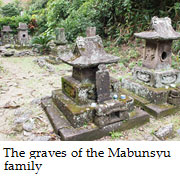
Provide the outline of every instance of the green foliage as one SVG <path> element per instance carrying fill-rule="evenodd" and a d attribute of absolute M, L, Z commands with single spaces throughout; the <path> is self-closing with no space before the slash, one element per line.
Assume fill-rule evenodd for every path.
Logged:
<path fill-rule="evenodd" d="M 10 26 L 14 33 L 17 33 L 17 27 L 19 26 L 19 22 L 26 23 L 28 24 L 30 20 L 30 18 L 26 13 L 24 16 L 20 16 L 6 17 L 0 17 L 0 29 L 2 29 L 3 25 L 10 25 Z"/>
<path fill-rule="evenodd" d="M 123 132 L 114 131 L 110 132 L 110 134 L 113 140 L 114 139 L 121 137 L 123 134 L 121 133 Z"/>
<path fill-rule="evenodd" d="M 144 1 L 138 0 L 82 0 L 32 0 L 31 4 L 26 12 L 31 16 L 37 21 L 38 27 L 36 33 L 36 35 L 49 31 L 53 32 L 56 27 L 64 27 L 66 32 L 67 39 L 70 41 L 74 41 L 78 35 L 85 35 L 86 28 L 89 26 L 96 26 L 98 34 L 102 37 L 107 38 L 107 36 L 109 40 L 114 40 L 116 45 L 120 45 L 125 42 L 129 42 L 129 39 L 133 39 L 134 32 L 138 32 L 146 30 L 149 30 L 151 19 L 154 16 L 162 17 L 169 16 L 173 21 L 173 25 L 175 29 L 180 29 L 180 3 L 175 0 L 156 1 L 148 0 Z M 19 6 L 18 0 L 16 3 L 11 3 L 8 8 L 3 7 L 6 15 L 4 16 L 13 16 L 19 14 L 17 6 Z M 11 9 L 17 7 L 13 10 Z"/>
<path fill-rule="evenodd" d="M 64 16 L 59 19 L 59 23 L 57 23 L 57 26 L 60 27 L 64 27 L 66 32 L 67 39 L 71 41 L 72 41 L 79 35 L 84 35 L 85 32 L 87 27 L 90 26 L 96 26 L 98 30 L 98 28 L 99 24 L 95 24 L 97 23 L 97 21 L 93 19 L 96 17 L 97 12 L 95 8 L 93 8 L 94 6 L 94 1 L 96 0 L 90 0 L 88 1 L 83 3 L 77 11 L 75 8 L 71 7 L 72 8 L 68 10 L 72 12 L 67 16 L 69 17 L 65 18 L 64 17 Z M 51 28 L 51 23 L 50 26 Z M 53 27 L 53 24 L 52 25 Z"/>
<path fill-rule="evenodd" d="M 43 8 L 44 9 L 45 9 L 48 2 L 48 0 L 32 0 L 30 7 L 29 6 L 28 12 L 30 15 L 37 14 L 41 13 Z"/>
<path fill-rule="evenodd" d="M 21 13 L 19 12 L 23 9 L 20 7 L 19 1 L 14 1 L 14 3 L 9 3 L 1 7 L 1 12 L 4 17 L 10 17 L 17 16 Z"/>
<path fill-rule="evenodd" d="M 52 36 L 45 34 L 43 34 L 39 36 L 34 36 L 31 41 L 31 44 L 39 49 L 41 54 L 49 52 L 50 47 L 49 43 L 53 38 Z"/>

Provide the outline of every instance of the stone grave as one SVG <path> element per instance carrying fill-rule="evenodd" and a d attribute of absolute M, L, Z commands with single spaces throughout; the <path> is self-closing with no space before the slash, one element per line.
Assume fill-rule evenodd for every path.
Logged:
<path fill-rule="evenodd" d="M 66 35 L 65 37 L 65 32 L 64 28 L 56 28 L 55 31 L 55 40 L 50 45 L 50 52 L 51 50 L 49 58 L 47 61 L 50 63 L 55 64 L 59 64 L 60 62 L 59 58 L 63 55 L 71 51 L 70 50 L 70 49 L 68 45 L 67 44 Z"/>
<path fill-rule="evenodd" d="M 134 100 L 130 97 L 126 95 L 122 95 L 119 91 L 119 82 L 110 77 L 108 70 L 106 68 L 106 64 L 109 64 L 118 62 L 120 58 L 106 53 L 103 47 L 102 41 L 100 37 L 90 32 L 91 35 L 84 37 L 78 37 L 76 40 L 76 46 L 72 54 L 73 55 L 63 55 L 61 58 L 62 61 L 73 67 L 72 76 L 68 76 L 62 77 L 62 89 L 53 91 L 51 98 L 42 99 L 42 105 L 47 114 L 52 125 L 56 133 L 60 135 L 61 140 L 92 140 L 97 139 L 109 134 L 110 131 L 123 130 L 139 126 L 149 121 L 149 114 L 141 110 L 134 107 Z"/>
<path fill-rule="evenodd" d="M 18 30 L 18 43 L 22 46 L 27 46 L 29 42 L 28 27 L 26 23 L 19 23 L 19 27 L 17 28 Z"/>
<path fill-rule="evenodd" d="M 12 33 L 12 28 L 11 30 L 10 26 L 3 26 L 3 30 L 2 28 L 1 33 L 2 45 L 11 44 L 15 43 L 14 42 L 13 34 Z"/>
<path fill-rule="evenodd" d="M 152 31 L 143 32 L 139 33 L 135 33 L 135 37 L 145 39 L 145 46 L 144 50 L 142 67 L 134 67 L 132 71 L 133 76 L 127 79 L 122 79 L 122 87 L 121 91 L 132 96 L 137 104 L 143 107 L 144 111 L 145 110 L 157 118 L 165 116 L 171 114 L 175 112 L 179 109 L 180 101 L 180 71 L 172 68 L 171 66 L 172 60 L 171 58 L 172 52 L 171 53 L 172 41 L 175 40 L 180 39 L 180 33 L 174 31 L 171 24 L 171 19 L 167 17 L 163 18 L 153 17 L 152 20 Z"/>

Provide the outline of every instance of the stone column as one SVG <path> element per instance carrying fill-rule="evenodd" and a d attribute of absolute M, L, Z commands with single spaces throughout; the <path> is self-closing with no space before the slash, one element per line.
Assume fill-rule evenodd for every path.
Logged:
<path fill-rule="evenodd" d="M 86 30 L 86 36 L 89 37 L 96 36 L 96 27 L 88 27 Z"/>

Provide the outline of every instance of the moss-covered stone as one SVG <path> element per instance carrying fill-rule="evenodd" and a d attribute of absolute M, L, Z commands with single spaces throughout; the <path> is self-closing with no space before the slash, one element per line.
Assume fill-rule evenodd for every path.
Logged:
<path fill-rule="evenodd" d="M 91 103 L 95 101 L 96 97 L 95 87 L 94 84 L 90 83 L 82 83 L 76 80 L 71 77 L 62 77 L 62 89 L 63 93 L 75 102 L 76 104 L 81 105 Z"/>
<path fill-rule="evenodd" d="M 72 125 L 74 127 L 82 127 L 83 125 L 93 121 L 94 113 L 94 108 L 87 106 L 82 106 L 78 105 L 65 95 L 63 94 L 61 90 L 57 90 L 52 92 L 52 97 L 54 102 L 59 109 L 65 116 Z"/>

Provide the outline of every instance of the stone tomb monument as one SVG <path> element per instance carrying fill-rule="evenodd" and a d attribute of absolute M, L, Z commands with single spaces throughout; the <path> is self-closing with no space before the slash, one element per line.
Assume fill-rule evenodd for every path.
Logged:
<path fill-rule="evenodd" d="M 50 45 L 50 52 L 51 50 L 50 55 L 48 61 L 49 62 L 53 64 L 58 64 L 62 61 L 59 60 L 59 56 L 60 57 L 65 54 L 70 52 L 70 49 L 68 45 L 67 44 L 66 35 L 65 37 L 65 32 L 64 28 L 56 28 L 55 31 L 55 39 Z"/>
<path fill-rule="evenodd" d="M 91 31 L 87 37 L 78 37 L 76 41 L 76 46 L 72 55 L 65 55 L 61 57 L 62 61 L 73 67 L 72 76 L 68 76 L 62 77 L 62 89 L 56 90 L 52 92 L 52 98 L 47 98 L 42 100 L 42 105 L 46 112 L 57 134 L 59 134 L 62 140 L 93 140 L 109 134 L 109 132 L 116 130 L 122 130 L 134 127 L 135 126 L 143 124 L 149 120 L 149 115 L 144 111 L 137 109 L 134 110 L 134 100 L 130 97 L 123 95 L 123 99 L 121 99 L 118 86 L 118 82 L 111 78 L 107 69 L 106 68 L 106 64 L 115 63 L 119 61 L 118 57 L 107 54 L 104 50 L 101 38 L 97 34 L 95 37 Z"/>
<path fill-rule="evenodd" d="M 9 44 L 13 44 L 14 41 L 13 36 L 11 33 L 12 33 L 12 28 L 11 30 L 10 26 L 3 26 L 3 29 L 1 31 L 2 44 L 4 45 Z"/>
<path fill-rule="evenodd" d="M 122 81 L 122 86 L 124 93 L 127 93 L 134 97 L 136 102 L 142 106 L 147 111 L 151 114 L 156 117 L 160 117 L 165 116 L 171 114 L 176 111 L 180 104 L 180 71 L 176 70 L 171 67 L 172 60 L 171 57 L 172 53 L 171 51 L 172 41 L 176 39 L 180 39 L 180 33 L 174 31 L 171 25 L 171 19 L 167 17 L 163 18 L 153 17 L 152 20 L 152 31 L 143 32 L 139 33 L 135 33 L 135 36 L 142 39 L 145 39 L 146 44 L 145 46 L 143 58 L 143 67 L 135 67 L 132 72 L 134 78 L 124 79 Z M 128 89 L 131 92 L 127 92 Z"/>
<path fill-rule="evenodd" d="M 18 42 L 21 44 L 19 45 L 26 46 L 27 45 L 29 41 L 28 28 L 27 24 L 23 23 L 19 23 L 19 27 L 17 28 L 18 30 Z"/>
<path fill-rule="evenodd" d="M 63 45 L 67 44 L 67 40 L 66 40 L 64 28 L 56 28 L 55 31 L 55 37 L 56 35 L 55 44 L 58 45 Z"/>

